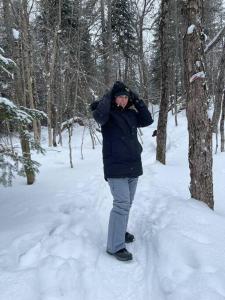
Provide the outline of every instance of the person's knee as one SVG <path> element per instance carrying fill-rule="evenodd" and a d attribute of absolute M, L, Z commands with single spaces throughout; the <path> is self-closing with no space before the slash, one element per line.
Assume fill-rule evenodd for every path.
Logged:
<path fill-rule="evenodd" d="M 127 213 L 128 215 L 131 205 L 128 201 L 126 201 L 122 202 L 118 201 L 114 201 L 113 203 L 113 207 L 114 211 L 120 214 L 126 215 Z"/>

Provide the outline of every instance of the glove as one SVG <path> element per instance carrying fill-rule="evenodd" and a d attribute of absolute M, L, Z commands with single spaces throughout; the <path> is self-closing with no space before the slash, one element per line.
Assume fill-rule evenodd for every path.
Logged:
<path fill-rule="evenodd" d="M 89 106 L 90 110 L 93 111 L 96 109 L 99 103 L 99 101 L 96 101 L 92 102 Z"/>
<path fill-rule="evenodd" d="M 139 100 L 139 98 L 137 94 L 131 90 L 130 91 L 130 98 L 134 104 L 137 100 Z"/>
<path fill-rule="evenodd" d="M 92 112 L 97 109 L 98 106 L 101 101 L 102 104 L 102 101 L 105 105 L 104 106 L 110 107 L 111 99 L 112 99 L 111 94 L 110 92 L 107 92 L 102 98 L 101 100 L 95 101 L 90 104 L 89 107 Z"/>
<path fill-rule="evenodd" d="M 139 99 L 139 97 L 136 93 L 131 90 L 130 91 L 130 98 L 133 104 L 137 110 L 141 107 L 143 107 L 145 105 L 143 101 L 144 100 Z"/>
<path fill-rule="evenodd" d="M 153 137 L 157 136 L 157 130 L 154 130 L 152 136 Z"/>

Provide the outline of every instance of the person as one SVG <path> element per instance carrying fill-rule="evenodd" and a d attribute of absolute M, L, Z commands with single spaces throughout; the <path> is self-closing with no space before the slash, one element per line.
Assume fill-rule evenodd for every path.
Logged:
<path fill-rule="evenodd" d="M 134 238 L 133 234 L 127 232 L 127 227 L 130 209 L 133 201 L 139 176 L 143 174 L 141 158 L 142 147 L 137 138 L 137 128 L 147 126 L 153 123 L 152 116 L 144 102 L 131 90 L 122 82 L 116 81 L 111 89 L 100 101 L 96 101 L 91 104 L 91 108 L 95 121 L 100 124 L 103 138 L 103 148 L 102 150 L 103 156 L 104 176 L 108 183 L 113 197 L 113 207 L 110 213 L 108 229 L 107 247 L 106 252 L 114 256 L 119 260 L 124 261 L 132 260 L 132 254 L 126 250 L 125 243 L 133 242 Z"/>

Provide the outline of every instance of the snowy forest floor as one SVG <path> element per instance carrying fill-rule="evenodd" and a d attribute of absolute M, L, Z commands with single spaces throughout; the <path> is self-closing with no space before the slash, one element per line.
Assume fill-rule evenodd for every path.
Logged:
<path fill-rule="evenodd" d="M 214 155 L 214 182 L 215 208 L 214 212 L 198 201 L 191 199 L 188 188 L 189 182 L 188 156 L 187 151 L 188 137 L 185 113 L 181 113 L 178 118 L 179 126 L 175 127 L 173 118 L 170 116 L 168 127 L 167 166 L 164 166 L 155 161 L 155 139 L 151 135 L 157 124 L 143 129 L 143 158 L 144 175 L 140 177 L 134 203 L 130 214 L 129 229 L 136 237 L 136 241 L 126 247 L 133 253 L 134 261 L 123 263 L 105 253 L 109 212 L 112 205 L 112 199 L 107 182 L 103 179 L 100 143 L 93 151 L 87 131 L 84 143 L 84 160 L 80 160 L 80 149 L 82 130 L 79 126 L 74 129 L 73 145 L 74 169 L 70 168 L 67 142 L 64 137 L 64 146 L 51 149 L 45 146 L 47 152 L 45 156 L 35 155 L 35 159 L 42 163 L 35 185 L 27 186 L 24 178 L 16 178 L 11 188 L 0 188 L 0 299 L 5 300 L 160 300 L 221 300 L 225 298 L 225 153 Z M 47 135 L 43 134 L 43 144 L 47 144 Z"/>

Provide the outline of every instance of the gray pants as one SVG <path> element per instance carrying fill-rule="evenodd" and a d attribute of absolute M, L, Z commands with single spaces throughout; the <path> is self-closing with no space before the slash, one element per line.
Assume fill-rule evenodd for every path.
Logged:
<path fill-rule="evenodd" d="M 107 252 L 114 253 L 123 248 L 125 248 L 125 235 L 127 228 L 129 213 L 134 197 L 137 185 L 138 178 L 107 178 L 110 187 L 113 198 L 113 207 L 110 213 L 109 224 L 108 229 Z"/>

